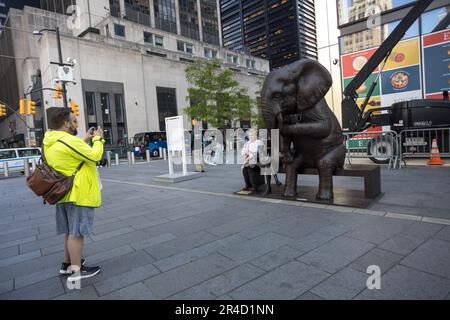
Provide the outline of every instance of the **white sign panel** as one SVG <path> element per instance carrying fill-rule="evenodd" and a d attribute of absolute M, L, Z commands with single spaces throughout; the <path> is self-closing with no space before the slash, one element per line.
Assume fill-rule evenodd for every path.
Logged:
<path fill-rule="evenodd" d="M 68 82 L 74 82 L 73 72 L 73 68 L 70 66 L 58 66 L 58 79 L 56 79 L 57 81 Z"/>
<path fill-rule="evenodd" d="M 183 120 L 181 116 L 177 116 L 179 117 L 174 117 L 166 118 L 166 127 L 167 137 L 168 151 L 182 151 L 184 147 L 184 133 Z"/>
<path fill-rule="evenodd" d="M 183 120 L 183 116 L 177 116 L 175 117 L 170 117 L 165 119 L 166 126 L 167 146 L 168 148 L 169 174 L 173 175 L 173 152 L 181 152 L 182 156 L 183 175 L 187 175 L 187 163 L 185 145 L 184 127 Z"/>

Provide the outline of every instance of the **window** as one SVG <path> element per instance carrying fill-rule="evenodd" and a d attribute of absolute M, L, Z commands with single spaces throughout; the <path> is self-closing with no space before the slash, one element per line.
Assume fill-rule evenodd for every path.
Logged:
<path fill-rule="evenodd" d="M 417 20 L 406 32 L 403 38 L 401 39 L 406 39 L 419 36 L 419 24 Z M 386 39 L 398 25 L 400 22 L 400 20 L 396 21 L 391 22 L 384 26 L 383 31 L 385 32 L 384 37 L 384 39 Z"/>
<path fill-rule="evenodd" d="M 157 46 L 163 47 L 164 46 L 163 42 L 163 38 L 162 36 L 154 35 L 154 44 Z"/>
<path fill-rule="evenodd" d="M 118 24 L 114 24 L 114 33 L 116 36 L 125 37 L 125 26 Z"/>
<path fill-rule="evenodd" d="M 121 123 L 125 122 L 124 121 L 123 99 L 123 95 L 121 94 L 114 94 L 115 102 L 116 120 L 116 122 Z"/>
<path fill-rule="evenodd" d="M 144 31 L 143 34 L 144 42 L 150 44 L 158 46 L 163 47 L 163 37 L 149 32 Z"/>
<path fill-rule="evenodd" d="M 177 41 L 177 49 L 178 51 L 182 51 L 188 53 L 193 54 L 193 45 L 189 43 L 186 43 L 181 41 Z"/>
<path fill-rule="evenodd" d="M 5 151 L 1 151 L 0 149 L 0 159 L 9 159 L 16 158 L 16 154 L 14 150 Z"/>
<path fill-rule="evenodd" d="M 154 3 L 155 21 L 156 27 L 162 30 L 168 31 L 176 34 L 177 32 L 176 19 L 175 0 L 154 0 L 153 3 Z"/>
<path fill-rule="evenodd" d="M 153 34 L 148 32 L 143 31 L 145 32 L 143 32 L 144 38 L 144 42 L 147 43 L 154 44 L 153 38 Z"/>
<path fill-rule="evenodd" d="M 246 59 L 246 67 L 251 69 L 255 69 L 255 60 L 250 59 Z"/>
<path fill-rule="evenodd" d="M 148 50 L 147 49 L 146 54 L 149 55 L 155 56 L 162 57 L 166 58 L 168 56 L 165 54 L 161 53 Z"/>
<path fill-rule="evenodd" d="M 113 144 L 113 138 L 112 129 L 111 125 L 107 124 L 109 125 L 104 125 L 104 129 L 103 127 L 104 132 L 104 136 L 105 144 L 109 144 L 109 145 Z"/>
<path fill-rule="evenodd" d="M 159 119 L 160 131 L 165 131 L 165 118 L 168 117 L 177 116 L 178 114 L 177 110 L 176 93 L 176 89 L 172 88 L 157 87 L 157 99 Z"/>
<path fill-rule="evenodd" d="M 206 58 L 215 59 L 217 56 L 217 51 L 209 48 L 204 48 L 204 54 Z"/>
<path fill-rule="evenodd" d="M 100 95 L 100 99 L 102 114 L 103 122 L 105 123 L 109 123 L 111 122 L 110 111 L 110 107 L 109 94 L 107 93 L 101 93 Z"/>
<path fill-rule="evenodd" d="M 111 36 L 110 35 L 109 25 L 107 23 L 105 26 L 105 36 L 107 37 Z"/>
<path fill-rule="evenodd" d="M 185 43 L 185 52 L 192 54 L 193 52 L 193 46 L 194 45 L 190 44 Z"/>
<path fill-rule="evenodd" d="M 203 35 L 203 41 L 215 45 L 219 45 L 218 17 L 217 8 L 217 0 L 200 0 L 201 13 L 201 17 L 202 21 L 201 20 Z"/>
<path fill-rule="evenodd" d="M 450 6 L 445 6 L 447 7 L 443 7 L 424 13 L 421 18 L 422 34 L 427 34 L 433 32 L 434 30 L 438 25 L 446 16 L 450 11 Z M 441 30 L 447 29 L 450 25 L 442 26 Z M 440 31 L 440 30 L 436 30 L 436 31 Z"/>
<path fill-rule="evenodd" d="M 25 157 L 40 156 L 41 154 L 39 150 L 40 149 L 26 149 L 24 150 L 17 150 L 18 152 L 19 157 Z"/>
<path fill-rule="evenodd" d="M 227 52 L 226 59 L 228 63 L 236 64 L 239 64 L 239 60 L 238 56 L 228 53 Z"/>
<path fill-rule="evenodd" d="M 95 123 L 97 122 L 96 115 L 96 109 L 95 96 L 94 92 L 86 92 L 85 94 L 86 102 L 86 106 L 88 119 L 88 123 Z"/>
<path fill-rule="evenodd" d="M 410 4 L 416 0 L 403 0 L 381 1 L 366 1 L 344 0 L 337 0 L 339 20 L 339 25 L 341 25 L 359 20 L 367 17 L 373 13 L 373 8 L 378 7 L 381 12 L 387 11 L 405 5 Z"/>
<path fill-rule="evenodd" d="M 194 39 L 199 40 L 199 30 L 198 13 L 197 0 L 179 0 L 179 13 L 181 29 L 181 35 Z"/>
<path fill-rule="evenodd" d="M 86 124 L 86 129 L 96 126 L 101 126 L 104 130 L 105 142 L 111 146 L 124 145 L 126 141 L 124 136 L 127 132 L 126 113 L 126 104 L 123 83 L 89 80 L 82 80 L 82 85 L 84 89 Z"/>

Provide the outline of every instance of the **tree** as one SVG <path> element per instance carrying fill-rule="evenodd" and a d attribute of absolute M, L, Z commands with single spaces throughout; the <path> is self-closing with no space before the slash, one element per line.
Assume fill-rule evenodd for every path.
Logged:
<path fill-rule="evenodd" d="M 247 94 L 247 89 L 240 87 L 239 83 L 234 77 L 234 72 L 229 69 L 225 69 L 221 70 L 221 61 L 217 59 L 213 60 L 199 60 L 194 64 L 190 65 L 186 70 L 186 78 L 190 86 L 187 99 L 190 103 L 190 107 L 185 108 L 186 114 L 193 118 L 200 120 L 216 128 L 229 128 L 233 120 L 244 119 L 249 119 L 253 117 L 252 108 L 255 103 Z"/>
<path fill-rule="evenodd" d="M 257 88 L 258 86 L 258 91 L 255 92 L 256 97 L 255 101 L 256 107 L 256 112 L 253 113 L 252 117 L 254 122 L 256 122 L 258 128 L 260 129 L 265 128 L 265 123 L 263 118 L 261 109 L 262 105 L 261 100 L 261 93 L 262 89 L 265 79 L 265 77 L 259 77 L 257 81 L 256 82 Z"/>

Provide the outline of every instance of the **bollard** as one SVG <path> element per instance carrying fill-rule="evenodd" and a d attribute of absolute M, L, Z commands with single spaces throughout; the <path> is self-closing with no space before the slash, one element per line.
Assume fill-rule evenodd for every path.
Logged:
<path fill-rule="evenodd" d="M 162 147 L 159 147 L 159 158 L 162 159 L 163 157 L 163 151 Z"/>
<path fill-rule="evenodd" d="M 110 167 L 111 165 L 111 151 L 107 151 L 106 156 L 107 154 L 107 166 Z"/>
<path fill-rule="evenodd" d="M 167 160 L 167 150 L 165 147 L 163 150 L 163 159 L 166 160 Z"/>
<path fill-rule="evenodd" d="M 25 177 L 29 177 L 30 173 L 30 168 L 29 164 L 28 159 L 24 159 L 24 173 Z"/>
<path fill-rule="evenodd" d="M 129 150 L 127 153 L 127 158 L 129 166 L 131 163 L 131 153 Z"/>
<path fill-rule="evenodd" d="M 147 148 L 146 150 L 146 157 L 147 163 L 150 163 L 150 152 Z"/>
<path fill-rule="evenodd" d="M 133 151 L 131 154 L 131 164 L 135 164 L 135 156 Z"/>
<path fill-rule="evenodd" d="M 4 175 L 6 179 L 9 175 L 8 166 L 8 162 L 4 162 L 3 166 L 4 168 Z"/>
<path fill-rule="evenodd" d="M 115 162 L 118 167 L 119 164 L 119 156 L 116 152 L 115 157 Z"/>

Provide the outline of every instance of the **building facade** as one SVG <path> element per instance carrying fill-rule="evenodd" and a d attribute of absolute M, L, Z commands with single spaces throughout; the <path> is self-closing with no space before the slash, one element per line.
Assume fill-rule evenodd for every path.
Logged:
<path fill-rule="evenodd" d="M 392 51 L 385 65 L 380 64 L 357 91 L 358 97 L 358 105 L 362 104 L 373 80 L 379 77 L 379 81 L 369 101 L 367 110 L 371 107 L 386 107 L 400 101 L 418 99 L 442 99 L 442 92 L 450 90 L 449 54 L 450 42 L 450 6 L 447 0 L 435 0 L 405 34 L 403 38 Z M 341 74 L 340 79 L 333 77 L 334 82 L 341 80 L 342 90 L 346 87 L 382 43 L 391 33 L 416 2 L 411 0 L 337 0 L 338 11 L 339 47 L 339 58 L 334 51 L 333 56 L 339 59 Z M 339 108 L 340 103 L 339 99 L 334 99 L 334 109 Z M 347 115 L 343 113 L 342 117 L 344 129 L 347 122 Z"/>
<path fill-rule="evenodd" d="M 1 33 L 1 28 L 5 22 L 10 8 L 14 8 L 21 9 L 26 5 L 28 6 L 39 7 L 40 3 L 40 0 L 0 0 L 0 31 Z"/>
<path fill-rule="evenodd" d="M 328 104 L 337 117 L 340 122 L 342 119 L 341 108 L 342 92 L 340 63 L 339 62 L 339 40 L 340 32 L 338 28 L 337 17 L 337 2 L 334 0 L 316 0 L 315 5 L 317 26 L 316 30 L 317 38 L 317 50 L 318 60 L 331 74 L 333 81 L 331 89 L 327 93 L 325 97 Z"/>
<path fill-rule="evenodd" d="M 220 0 L 223 43 L 224 47 L 254 55 L 269 60 L 272 69 L 286 65 L 303 57 L 317 59 L 316 27 L 314 1 L 308 0 L 231 0 Z"/>
<path fill-rule="evenodd" d="M 220 41 L 214 31 L 219 22 L 211 23 L 215 13 L 208 0 L 203 7 L 196 1 L 198 12 L 197 19 L 192 1 L 168 1 L 163 3 L 176 6 L 174 21 L 170 7 L 159 7 L 162 2 L 158 0 L 150 1 L 151 6 L 144 6 L 148 1 L 120 1 L 118 7 L 109 7 L 116 2 L 99 0 L 84 6 L 82 0 L 77 0 L 78 14 L 73 16 L 27 7 L 22 10 L 11 10 L 7 23 L 13 27 L 0 40 L 8 45 L 13 54 L 24 59 L 17 59 L 8 69 L 0 68 L 0 80 L 5 79 L 16 89 L 8 93 L 6 89 L 0 88 L 0 98 L 17 109 L 19 99 L 35 88 L 54 88 L 58 67 L 51 63 L 59 60 L 54 32 L 45 31 L 39 36 L 33 35 L 31 31 L 59 26 L 61 31 L 61 43 L 64 60 L 69 57 L 75 61 L 74 73 L 75 83 L 67 83 L 67 95 L 71 102 L 78 103 L 80 111 L 79 122 L 81 135 L 92 125 L 101 125 L 106 129 L 105 136 L 108 146 L 113 147 L 121 145 L 138 132 L 164 131 L 164 118 L 169 116 L 184 115 L 184 110 L 190 103 L 186 100 L 188 85 L 185 76 L 185 68 L 198 59 L 217 58 L 223 60 L 223 67 L 232 69 L 241 85 L 246 88 L 253 98 L 258 90 L 257 79 L 269 71 L 268 61 L 228 50 L 216 44 Z M 45 109 L 54 106 L 62 106 L 62 101 L 54 98 L 54 92 L 47 90 L 39 91 L 31 98 L 38 103 L 36 116 L 24 116 L 29 129 L 14 114 L 0 121 L 0 137 L 12 137 L 11 125 L 14 121 L 14 134 L 24 134 L 26 146 L 35 140 L 39 146 L 46 128 Z M 190 13 L 180 18 L 180 9 L 184 5 Z M 192 121 L 185 115 L 185 127 L 189 129 Z M 189 22 L 186 28 L 181 29 L 181 19 Z M 134 6 L 133 12 L 140 13 L 130 17 L 130 5 Z M 150 16 L 146 23 L 141 23 L 144 15 Z M 198 27 L 198 33 L 193 32 Z M 230 60 L 230 55 L 236 58 Z"/>

